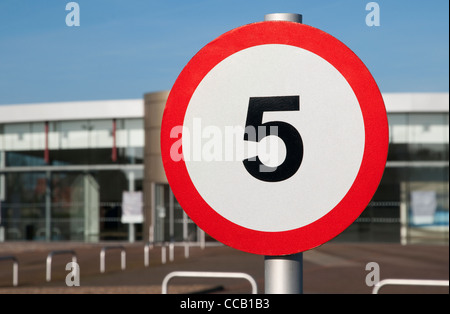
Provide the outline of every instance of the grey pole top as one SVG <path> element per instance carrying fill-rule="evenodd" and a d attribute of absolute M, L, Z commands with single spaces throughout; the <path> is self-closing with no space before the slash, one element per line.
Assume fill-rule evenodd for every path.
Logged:
<path fill-rule="evenodd" d="M 298 23 L 302 23 L 302 16 L 301 14 L 289 13 L 274 13 L 270 14 L 266 14 L 264 20 L 265 21 L 289 21 Z"/>

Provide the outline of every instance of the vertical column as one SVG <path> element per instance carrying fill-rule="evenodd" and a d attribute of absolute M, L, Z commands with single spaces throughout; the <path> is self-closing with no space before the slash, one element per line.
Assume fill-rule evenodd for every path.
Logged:
<path fill-rule="evenodd" d="M 174 241 L 174 200 L 174 196 L 172 190 L 169 189 L 169 235 L 171 243 L 173 241 Z"/>
<path fill-rule="evenodd" d="M 135 180 L 135 176 L 133 171 L 129 171 L 128 174 L 128 189 L 131 193 L 132 192 L 135 190 L 135 186 L 134 182 Z M 135 224 L 131 222 L 127 225 L 129 225 L 129 228 L 128 239 L 130 243 L 134 243 L 135 241 L 136 236 L 135 235 Z"/>
<path fill-rule="evenodd" d="M 50 171 L 46 171 L 46 184 L 45 205 L 45 237 L 46 241 L 51 241 L 51 175 Z"/>
<path fill-rule="evenodd" d="M 152 190 L 156 183 L 161 184 L 168 183 L 165 174 L 161 156 L 160 145 L 160 135 L 161 123 L 166 101 L 169 94 L 168 90 L 163 92 L 148 93 L 144 95 L 144 123 L 145 135 L 144 158 L 144 172 L 143 189 L 144 207 L 143 211 L 144 217 L 144 238 L 148 238 L 151 242 L 157 235 L 155 232 L 156 224 L 162 220 L 157 218 L 155 196 Z"/>
<path fill-rule="evenodd" d="M 112 132 L 113 144 L 111 158 L 112 161 L 115 162 L 117 161 L 117 149 L 116 140 L 117 124 L 116 119 L 113 119 L 112 122 Z"/>
<path fill-rule="evenodd" d="M 407 182 L 401 182 L 400 185 L 400 236 L 400 240 L 402 245 L 407 245 L 408 243 L 408 211 L 407 186 Z"/>
<path fill-rule="evenodd" d="M 5 195 L 5 176 L 4 174 L 0 174 L 0 243 L 5 241 L 5 228 L 2 224 L 2 201 L 4 201 L 6 196 Z M 5 166 L 5 153 L 4 151 L 0 151 L 0 170 L 4 168 Z"/>
<path fill-rule="evenodd" d="M 46 164 L 49 164 L 50 160 L 49 155 L 49 139 L 48 141 L 49 135 L 49 123 L 47 120 L 45 123 L 45 143 L 44 156 L 44 160 Z"/>

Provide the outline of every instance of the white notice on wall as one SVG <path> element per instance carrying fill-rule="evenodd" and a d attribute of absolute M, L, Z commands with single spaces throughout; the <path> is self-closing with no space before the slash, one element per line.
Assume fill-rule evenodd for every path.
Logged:
<path fill-rule="evenodd" d="M 142 192 L 138 191 L 134 192 L 124 191 L 122 198 L 122 212 L 121 223 L 143 223 L 143 201 Z"/>
<path fill-rule="evenodd" d="M 434 224 L 434 216 L 436 211 L 437 203 L 436 191 L 412 191 L 411 194 L 412 223 L 416 225 L 425 224 Z"/>

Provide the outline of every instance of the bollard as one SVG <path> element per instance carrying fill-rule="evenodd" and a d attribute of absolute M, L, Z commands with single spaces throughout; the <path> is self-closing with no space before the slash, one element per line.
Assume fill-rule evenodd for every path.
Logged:
<path fill-rule="evenodd" d="M 124 270 L 125 270 L 126 266 L 126 252 L 124 247 L 122 246 L 106 246 L 102 248 L 100 254 L 100 272 L 103 273 L 105 272 L 105 259 L 106 251 L 108 250 L 117 249 L 121 250 L 121 269 Z"/>

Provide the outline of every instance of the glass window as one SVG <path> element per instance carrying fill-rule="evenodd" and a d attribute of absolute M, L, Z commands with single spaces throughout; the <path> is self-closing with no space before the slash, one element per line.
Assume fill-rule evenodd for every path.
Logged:
<path fill-rule="evenodd" d="M 408 225 L 407 234 L 408 242 L 441 241 L 448 242 L 449 222 L 449 189 L 448 166 L 446 167 L 433 167 L 435 168 L 419 167 L 410 169 L 410 173 L 409 182 L 403 185 L 404 200 L 407 205 Z"/>
<path fill-rule="evenodd" d="M 31 146 L 31 123 L 20 123 L 18 124 L 6 124 L 4 127 L 4 136 L 3 134 L 4 142 L 4 150 L 29 150 Z"/>
<path fill-rule="evenodd" d="M 397 144 L 403 143 L 412 144 L 436 144 L 449 143 L 449 122 L 448 113 L 438 113 L 434 114 L 430 113 L 388 113 L 388 119 L 390 131 L 390 143 Z"/>
<path fill-rule="evenodd" d="M 58 133 L 59 141 L 58 145 L 60 149 L 65 149 L 84 148 L 89 147 L 89 132 L 91 127 L 88 121 L 63 121 L 54 123 L 55 127 L 55 131 Z"/>
<path fill-rule="evenodd" d="M 124 122 L 124 129 L 127 130 L 127 146 L 130 147 L 144 147 L 144 130 L 143 119 L 125 119 Z"/>
<path fill-rule="evenodd" d="M 408 114 L 401 114 L 395 113 L 397 114 L 388 114 L 389 133 L 390 137 L 390 144 L 404 144 L 408 143 Z"/>
<path fill-rule="evenodd" d="M 448 114 L 437 114 L 425 113 L 421 114 L 417 113 L 408 114 L 409 118 L 408 129 L 409 130 L 408 135 L 409 143 L 432 144 L 439 144 L 448 143 L 448 134 L 449 130 L 448 119 Z"/>
<path fill-rule="evenodd" d="M 112 164 L 143 164 L 144 132 L 142 119 L 117 119 L 116 124 L 116 133 L 113 132 L 113 120 L 65 121 L 49 122 L 48 144 L 50 163 L 52 165 Z M 47 165 L 44 159 L 46 138 L 45 131 L 45 123 L 25 123 L 2 125 L 3 132 L 0 136 L 1 147 L 6 151 L 5 162 L 6 167 L 35 166 Z"/>
<path fill-rule="evenodd" d="M 46 177 L 45 173 L 7 173 L 5 176 L 5 197 L 2 203 L 2 223 L 5 227 L 7 240 L 35 240 L 40 238 L 45 227 L 46 201 Z"/>
<path fill-rule="evenodd" d="M 98 194 L 98 188 L 93 188 L 88 179 L 87 174 L 76 172 L 58 172 L 51 175 L 51 190 L 52 210 L 51 219 L 52 229 L 58 240 L 76 240 L 81 241 L 85 240 L 85 208 L 90 205 L 90 200 Z M 98 211 L 98 205 L 97 208 L 88 208 L 93 212 Z"/>
<path fill-rule="evenodd" d="M 4 139 L 4 125 L 0 124 L 0 152 L 4 151 L 5 150 Z"/>
<path fill-rule="evenodd" d="M 44 155 L 44 151 L 9 151 L 11 152 L 6 152 L 5 156 L 6 160 L 6 167 L 11 167 L 32 166 L 41 166 L 45 165 Z"/>
<path fill-rule="evenodd" d="M 155 219 L 154 232 L 155 242 L 170 241 L 197 241 L 198 237 L 198 228 L 195 224 L 186 214 L 173 195 L 168 184 L 155 184 L 155 192 L 154 209 Z"/>
<path fill-rule="evenodd" d="M 395 161 L 447 161 L 449 158 L 449 135 L 448 114 L 444 113 L 440 114 L 413 113 L 413 114 L 388 114 L 390 130 L 390 142 L 388 160 Z"/>

